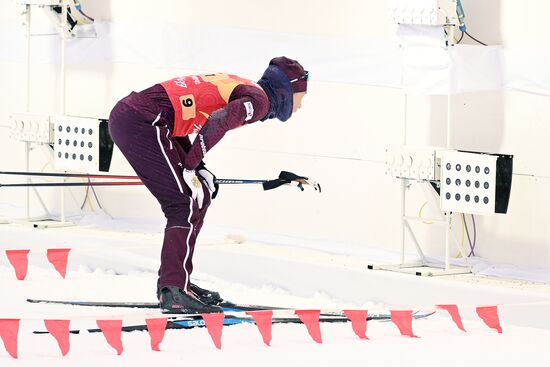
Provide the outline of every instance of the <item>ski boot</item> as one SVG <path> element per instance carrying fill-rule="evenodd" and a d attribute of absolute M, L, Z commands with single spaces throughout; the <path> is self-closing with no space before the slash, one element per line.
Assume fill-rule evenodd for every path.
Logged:
<path fill-rule="evenodd" d="M 222 304 L 223 300 L 218 292 L 212 291 L 198 287 L 195 283 L 190 283 L 190 289 L 193 294 L 203 303 L 207 305 L 217 305 Z M 157 282 L 157 299 L 161 300 L 160 299 L 161 292 L 160 287 L 160 278 Z"/>
<path fill-rule="evenodd" d="M 224 311 L 220 306 L 205 304 L 191 294 L 190 294 L 175 286 L 165 286 L 160 291 L 160 307 L 163 313 L 199 314 L 204 313 L 220 313 Z"/>
<path fill-rule="evenodd" d="M 217 305 L 222 304 L 223 300 L 218 292 L 213 291 L 202 288 L 193 283 L 190 283 L 190 288 L 191 292 L 195 294 L 200 301 L 208 305 Z"/>

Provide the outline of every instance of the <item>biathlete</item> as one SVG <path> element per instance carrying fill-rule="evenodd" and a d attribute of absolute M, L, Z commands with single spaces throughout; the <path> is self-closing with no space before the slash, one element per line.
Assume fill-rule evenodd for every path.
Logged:
<path fill-rule="evenodd" d="M 210 149 L 221 140 L 227 131 L 259 121 L 276 118 L 282 121 L 288 120 L 301 106 L 302 99 L 307 92 L 308 72 L 296 61 L 283 56 L 272 59 L 260 80 L 255 82 L 231 74 L 219 73 L 185 76 L 179 77 L 157 84 L 140 92 L 133 92 L 115 105 L 109 117 L 109 126 L 111 137 L 150 192 L 157 198 L 167 220 L 162 248 L 157 291 L 162 311 L 166 313 L 201 313 L 222 312 L 218 305 L 222 300 L 218 293 L 201 288 L 191 282 L 190 276 L 193 270 L 193 254 L 197 237 L 202 227 L 207 209 L 218 190 L 214 175 L 204 165 L 203 158 Z M 197 134 L 192 143 L 189 134 Z"/>

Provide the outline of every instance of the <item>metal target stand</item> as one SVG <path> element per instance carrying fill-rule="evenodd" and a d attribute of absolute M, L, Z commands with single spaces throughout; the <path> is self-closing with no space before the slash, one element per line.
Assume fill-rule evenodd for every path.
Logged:
<path fill-rule="evenodd" d="M 25 121 L 21 124 L 34 125 L 39 134 L 31 133 L 25 127 L 23 140 L 25 144 L 25 170 L 30 172 L 30 153 L 33 144 L 49 144 L 52 135 L 49 117 L 33 116 L 30 112 L 31 65 L 31 36 L 32 10 L 34 6 L 45 10 L 55 27 L 61 43 L 60 68 L 60 114 L 64 115 L 66 111 L 66 45 L 67 39 L 71 38 L 71 32 L 74 27 L 69 25 L 67 19 L 69 6 L 76 14 L 75 4 L 65 0 L 17 0 L 17 4 L 25 6 L 26 46 L 26 86 L 25 90 L 26 100 L 26 114 L 18 115 L 26 115 L 23 119 L 29 118 L 31 121 Z M 26 187 L 26 222 L 31 222 L 34 228 L 44 228 L 74 226 L 73 222 L 66 221 L 65 206 L 65 187 L 60 187 L 60 220 L 53 220 L 48 209 L 36 187 L 31 188 L 46 214 L 44 217 L 30 217 L 30 187 Z M 53 14 L 54 7 L 60 7 L 60 20 L 56 19 Z M 27 177 L 27 183 L 32 183 L 31 178 Z"/>
<path fill-rule="evenodd" d="M 446 275 L 467 274 L 471 273 L 471 267 L 468 262 L 468 258 L 452 231 L 452 212 L 442 211 L 433 204 L 439 200 L 431 185 L 430 181 L 422 180 L 422 186 L 427 197 L 429 197 L 428 203 L 432 206 L 434 212 L 440 213 L 440 218 L 424 218 L 408 216 L 406 212 L 406 192 L 412 180 L 407 178 L 400 178 L 401 184 L 401 213 L 400 217 L 401 231 L 401 239 L 400 262 L 396 264 L 388 264 L 384 265 L 374 264 L 368 264 L 366 269 L 373 270 L 384 270 L 410 274 L 418 276 L 435 276 Z M 410 222 L 429 221 L 437 225 L 443 225 L 445 228 L 445 260 L 443 264 L 428 261 L 417 238 L 410 224 Z M 446 149 L 451 150 L 452 101 L 450 89 L 447 95 L 447 110 Z M 405 253 L 407 233 L 409 234 L 415 249 L 421 260 L 408 263 L 405 258 Z M 466 262 L 467 266 L 451 266 L 451 242 L 454 242 L 457 246 L 461 256 Z M 407 120 L 408 98 L 406 91 L 404 97 L 403 138 L 403 145 L 406 146 L 407 142 Z M 446 51 L 453 44 L 454 24 L 448 24 L 447 27 Z M 404 69 L 402 73 L 402 78 L 404 78 Z M 449 75 L 449 83 L 452 80 Z"/>

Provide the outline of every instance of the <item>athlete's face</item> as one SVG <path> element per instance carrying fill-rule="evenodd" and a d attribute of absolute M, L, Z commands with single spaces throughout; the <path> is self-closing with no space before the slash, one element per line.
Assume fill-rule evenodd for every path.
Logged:
<path fill-rule="evenodd" d="M 306 95 L 306 92 L 296 92 L 298 93 L 293 93 L 293 113 L 297 111 L 301 106 L 303 97 Z"/>

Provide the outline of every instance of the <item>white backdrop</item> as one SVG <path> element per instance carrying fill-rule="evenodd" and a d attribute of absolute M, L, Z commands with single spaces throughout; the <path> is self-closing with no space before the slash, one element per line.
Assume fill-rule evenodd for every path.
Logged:
<path fill-rule="evenodd" d="M 313 79 L 303 108 L 287 123 L 270 121 L 232 132 L 208 154 L 207 163 L 219 177 L 269 178 L 283 169 L 312 176 L 323 184 L 323 195 L 285 190 L 266 192 L 251 187 L 225 187 L 209 213 L 208 223 L 342 242 L 351 242 L 391 249 L 399 249 L 399 182 L 384 176 L 383 157 L 385 145 L 401 144 L 404 115 L 407 115 L 407 139 L 411 144 L 445 145 L 446 96 L 427 96 L 422 88 L 409 97 L 407 112 L 401 90 L 401 55 L 395 37 L 395 27 L 386 20 L 385 1 L 346 1 L 328 5 L 312 1 L 287 1 L 272 2 L 245 0 L 226 2 L 161 1 L 155 6 L 145 1 L 103 1 L 82 1 L 85 12 L 97 18 L 98 39 L 72 39 L 68 51 L 67 114 L 105 117 L 116 101 L 133 90 L 140 90 L 160 81 L 191 72 L 226 71 L 257 79 L 271 57 L 283 54 L 300 60 L 310 70 Z M 485 49 L 471 46 L 462 48 L 475 53 L 461 53 L 462 72 L 455 81 L 479 80 L 480 71 L 495 65 L 486 87 L 478 91 L 453 95 L 453 147 L 515 154 L 514 180 L 509 215 L 478 218 L 478 254 L 491 260 L 531 266 L 550 266 L 550 235 L 547 223 L 550 218 L 550 166 L 546 161 L 550 135 L 549 118 L 550 73 L 542 62 L 550 51 L 547 38 L 532 25 L 542 23 L 550 6 L 534 0 L 517 3 L 512 0 L 464 1 L 470 33 L 487 42 L 504 46 Z M 11 0 L 0 0 L 0 124 L 8 125 L 10 112 L 24 111 L 24 39 L 17 8 Z M 53 113 L 59 111 L 59 43 L 55 37 L 33 37 L 31 111 Z M 102 204 L 111 215 L 158 219 L 163 217 L 156 202 L 143 188 L 98 189 Z M 24 169 L 23 144 L 9 139 L 8 129 L 0 129 L 1 169 Z M 425 227 L 418 228 L 429 255 L 443 254 L 442 237 Z M 23 204 L 25 191 L 0 189 L 0 203 Z M 32 169 L 49 170 L 47 155 L 40 147 L 32 152 Z M 69 212 L 77 213 L 85 191 L 72 189 L 66 200 Z M 115 151 L 111 173 L 132 173 L 121 154 Z M 414 186 L 407 204 L 414 215 L 425 199 Z M 56 189 L 43 191 L 49 205 L 59 211 Z M 41 208 L 34 202 L 36 214 Z"/>

